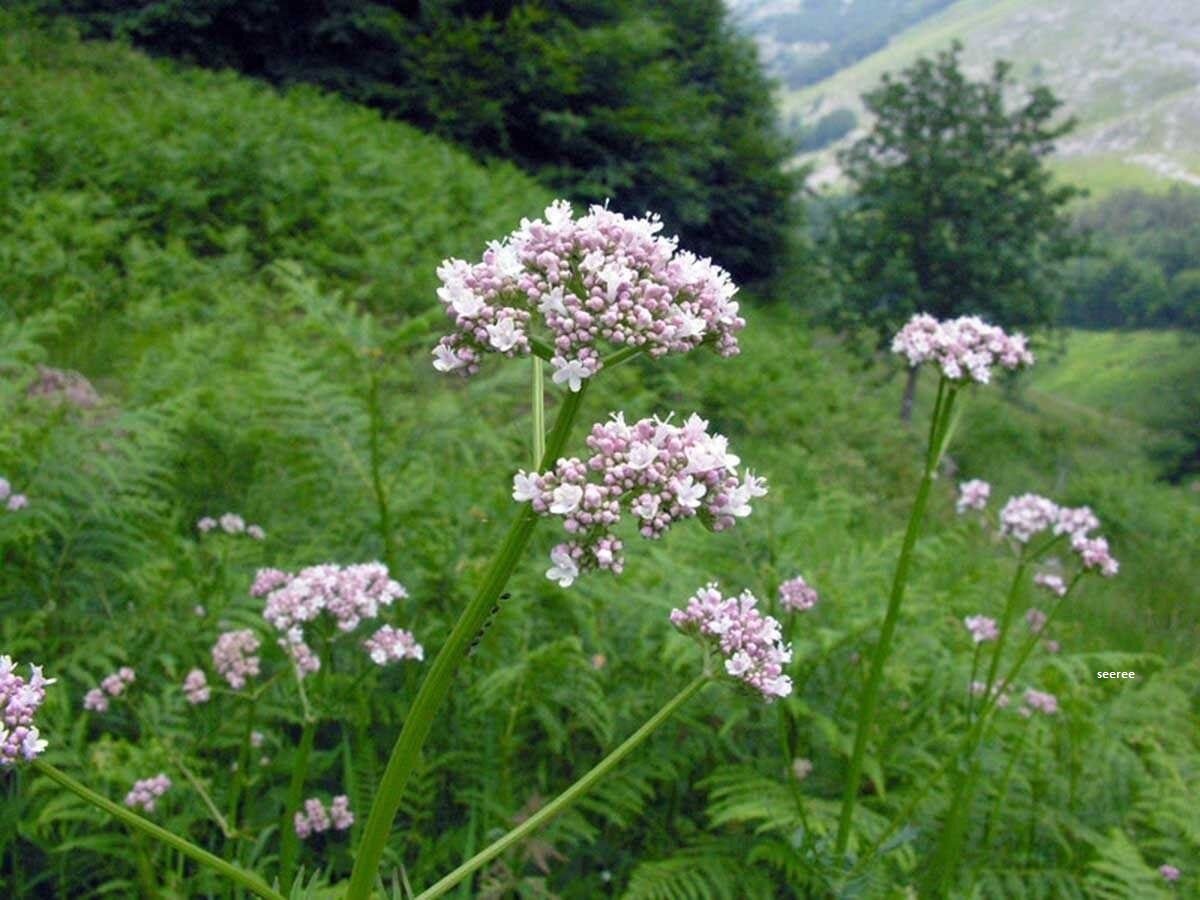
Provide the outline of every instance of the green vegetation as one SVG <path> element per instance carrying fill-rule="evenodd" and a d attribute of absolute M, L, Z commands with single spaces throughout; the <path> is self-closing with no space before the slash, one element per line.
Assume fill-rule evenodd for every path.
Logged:
<path fill-rule="evenodd" d="M 730 29 L 722 0 L 593 0 L 578 2 L 443 0 L 433 3 L 382 4 L 366 0 L 329 4 L 190 2 L 184 17 L 174 0 L 72 0 L 45 3 L 47 10 L 72 12 L 92 36 L 127 38 L 145 49 L 208 66 L 226 66 L 280 85 L 310 83 L 374 107 L 455 142 L 474 153 L 511 160 L 561 194 L 579 202 L 611 202 L 613 208 L 637 216 L 654 209 L 694 252 L 712 257 L 742 280 L 778 275 L 786 268 L 797 211 L 792 200 L 798 180 L 780 167 L 793 151 L 778 129 L 768 82 L 759 70 L 753 44 Z"/>
<path fill-rule="evenodd" d="M 784 46 L 771 61 L 771 72 L 790 88 L 799 88 L 816 83 L 882 48 L 892 36 L 951 4 L 954 0 L 858 0 L 848 3 L 843 0 L 810 0 L 791 9 L 781 9 L 777 3 L 745 1 L 734 4 L 744 21 L 744 28 L 754 34 L 766 36 Z"/>
<path fill-rule="evenodd" d="M 830 263 L 841 292 L 834 319 L 873 332 L 876 346 L 884 346 L 909 317 L 921 311 L 941 320 L 974 313 L 1006 327 L 1044 327 L 1055 319 L 1056 266 L 1077 250 L 1064 209 L 1077 191 L 1054 184 L 1043 162 L 1072 124 L 1054 122 L 1059 102 L 1047 88 L 1034 88 L 1014 109 L 1007 108 L 1006 97 L 1015 91 L 1008 65 L 997 61 L 988 80 L 972 80 L 961 71 L 958 44 L 932 58 L 922 58 L 898 75 L 885 75 L 880 85 L 862 98 L 873 119 L 869 132 L 839 154 L 839 162 L 854 190 L 853 199 L 835 215 L 829 241 Z M 912 407 L 912 372 L 901 413 L 907 419 Z"/>
<path fill-rule="evenodd" d="M 278 653 L 247 590 L 257 568 L 383 559 L 410 593 L 395 616 L 435 653 L 515 515 L 510 475 L 530 460 L 529 364 L 492 360 L 469 382 L 434 373 L 429 350 L 444 327 L 432 272 L 443 256 L 470 256 L 547 202 L 546 190 L 507 165 L 480 167 L 444 143 L 307 88 L 280 95 L 230 75 L 198 72 L 0 18 L 0 29 L 0 472 L 31 504 L 0 516 L 0 650 L 57 678 L 38 717 L 50 763 L 118 801 L 136 780 L 163 770 L 175 781 L 151 818 L 228 860 L 273 877 L 280 869 L 280 827 L 305 730 L 312 736 L 305 795 L 345 793 L 363 817 L 423 671 L 416 661 L 354 677 L 344 657 L 314 687 L 318 728 L 280 683 L 264 684 L 254 720 L 265 735 L 261 755 L 248 755 L 248 700 L 217 691 L 208 705 L 188 706 L 179 685 L 227 626 L 263 629 L 263 659 Z M 852 873 L 830 856 L 859 683 L 920 467 L 921 437 L 894 422 L 900 383 L 878 367 L 864 371 L 833 337 L 808 329 L 794 305 L 747 303 L 742 356 L 631 360 L 588 389 L 582 420 L 698 410 L 772 486 L 751 517 L 723 535 L 683 526 L 653 544 L 627 533 L 629 566 L 619 578 L 599 573 L 564 591 L 543 577 L 550 529 L 537 530 L 499 611 L 455 683 L 414 776 L 384 861 L 419 891 L 446 874 L 584 773 L 696 675 L 696 647 L 670 630 L 666 613 L 709 579 L 771 599 L 780 581 L 801 571 L 823 594 L 818 608 L 794 620 L 796 694 L 770 708 L 714 687 L 698 695 L 577 807 L 488 866 L 464 896 L 823 897 L 837 881 L 860 897 L 891 897 L 915 882 L 950 797 L 938 769 L 956 740 L 972 661 L 963 616 L 998 611 L 1012 560 L 988 530 L 952 512 L 955 479 L 988 478 L 998 499 L 1029 490 L 1096 509 L 1123 567 L 1118 579 L 1085 585 L 1051 631 L 1062 652 L 1036 654 L 1027 682 L 1059 695 L 1057 719 L 1003 718 L 985 751 L 956 894 L 986 897 L 1168 897 L 1158 865 L 1182 866 L 1181 892 L 1192 891 L 1200 764 L 1196 703 L 1200 510 L 1195 493 L 1158 482 L 1126 421 L 1148 411 L 1140 393 L 1089 394 L 1091 335 L 1072 336 L 1065 365 L 971 395 L 933 496 L 864 768 L 874 789 L 860 799 L 851 842 L 862 854 Z M 7 896 L 230 896 L 228 885 L 113 821 L 29 768 L 0 772 L 0 881 Z M 346 878 L 358 829 L 302 843 L 298 860 L 313 891 Z M 1183 369 L 1193 349 L 1144 334 L 1107 348 L 1146 362 L 1138 391 L 1154 391 L 1150 352 Z M 138 680 L 105 717 L 82 712 L 83 693 L 120 665 L 136 666 Z M 231 510 L 265 527 L 265 542 L 196 532 L 197 519 Z M 201 786 L 222 815 L 236 809 L 236 834 L 226 835 L 195 787 Z M 98 395 L 62 382 L 42 366 L 80 371 Z M 1136 670 L 1132 683 L 1097 681 L 1098 669 Z M 814 766 L 803 782 L 792 774 L 801 757 Z"/>

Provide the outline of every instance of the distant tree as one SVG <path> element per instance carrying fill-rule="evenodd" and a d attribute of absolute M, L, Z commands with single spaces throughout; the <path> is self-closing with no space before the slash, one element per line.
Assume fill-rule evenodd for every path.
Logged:
<path fill-rule="evenodd" d="M 204 65 L 230 67 L 277 84 L 313 83 L 462 144 L 480 155 L 510 159 L 576 202 L 605 202 L 624 213 L 658 212 L 684 245 L 712 257 L 744 281 L 777 275 L 789 262 L 799 214 L 797 174 L 784 168 L 795 150 L 778 125 L 770 85 L 760 68 L 753 42 L 732 30 L 722 0 L 438 0 L 391 2 L 332 0 L 298 4 L 280 0 L 39 0 L 47 10 L 75 15 L 90 36 L 127 38 L 142 47 Z"/>
<path fill-rule="evenodd" d="M 926 311 L 940 318 L 974 313 L 1000 325 L 1033 328 L 1053 322 L 1056 303 L 1056 264 L 1078 251 L 1080 241 L 1072 232 L 1063 207 L 1080 191 L 1055 184 L 1044 162 L 1056 139 L 1071 130 L 1074 121 L 1054 121 L 1061 102 L 1044 86 L 1026 93 L 1010 111 L 1004 99 L 1014 93 L 1008 62 L 996 61 L 989 80 L 970 81 L 960 69 L 960 43 L 930 59 L 924 57 L 896 77 L 889 75 L 862 99 L 873 124 L 869 133 L 839 155 L 839 162 L 857 196 L 835 219 L 828 246 L 834 276 L 841 285 L 838 323 L 872 333 L 879 346 L 915 311 Z M 916 370 L 910 371 L 900 415 L 907 420 L 915 393 Z"/>

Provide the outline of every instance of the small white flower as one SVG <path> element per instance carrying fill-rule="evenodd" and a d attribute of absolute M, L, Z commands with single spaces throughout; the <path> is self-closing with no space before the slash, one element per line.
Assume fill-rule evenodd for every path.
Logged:
<path fill-rule="evenodd" d="M 434 348 L 433 353 L 435 360 L 433 364 L 436 370 L 445 373 L 453 371 L 465 365 L 464 361 L 450 348 L 444 345 L 440 344 Z"/>
<path fill-rule="evenodd" d="M 579 574 L 579 570 L 566 545 L 560 545 L 552 549 L 551 556 L 552 567 L 546 571 L 546 577 L 558 583 L 560 587 L 566 588 L 570 586 Z"/>
<path fill-rule="evenodd" d="M 528 474 L 521 470 L 514 476 L 512 498 L 519 502 L 528 502 L 541 495 L 538 474 Z"/>
<path fill-rule="evenodd" d="M 702 483 L 695 482 L 691 475 L 687 475 L 682 478 L 673 480 L 672 487 L 679 505 L 688 509 L 694 509 L 699 506 L 701 500 L 707 492 L 707 487 Z"/>
<path fill-rule="evenodd" d="M 566 360 L 561 357 L 555 357 L 552 363 L 555 367 L 555 371 L 552 377 L 553 382 L 557 384 L 567 384 L 572 392 L 580 392 L 582 385 L 582 380 L 590 377 L 590 372 L 586 365 L 577 360 Z"/>
<path fill-rule="evenodd" d="M 582 486 L 571 484 L 563 484 L 555 489 L 552 496 L 553 500 L 549 512 L 562 515 L 570 514 L 579 508 L 584 492 Z"/>
<path fill-rule="evenodd" d="M 659 455 L 659 449 L 646 442 L 636 442 L 629 448 L 627 464 L 635 470 L 645 470 Z"/>
<path fill-rule="evenodd" d="M 559 285 L 544 294 L 540 300 L 538 308 L 543 316 L 547 316 L 552 312 L 560 316 L 567 316 L 568 312 L 564 302 L 564 294 L 563 290 Z"/>
<path fill-rule="evenodd" d="M 517 345 L 522 334 L 517 330 L 515 321 L 507 316 L 500 319 L 496 324 L 486 326 L 489 337 L 489 342 L 498 352 L 507 352 Z"/>

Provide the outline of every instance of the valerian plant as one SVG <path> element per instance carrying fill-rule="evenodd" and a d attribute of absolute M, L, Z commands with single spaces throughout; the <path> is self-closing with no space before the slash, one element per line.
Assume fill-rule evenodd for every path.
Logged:
<path fill-rule="evenodd" d="M 536 526 L 547 517 L 563 534 L 538 569 L 562 589 L 588 578 L 623 573 L 629 520 L 640 537 L 654 542 L 687 518 L 716 533 L 733 528 L 767 493 L 767 487 L 700 414 L 650 416 L 631 422 L 619 411 L 592 426 L 574 456 L 572 440 L 590 383 L 637 354 L 654 359 L 707 346 L 726 358 L 738 354 L 743 320 L 729 274 L 664 238 L 657 218 L 630 219 L 598 206 L 579 217 L 561 200 L 486 249 L 478 263 L 447 259 L 438 270 L 441 307 L 453 326 L 432 351 L 438 372 L 472 377 L 490 356 L 528 359 L 531 370 L 532 461 L 511 476 L 511 523 L 465 606 L 428 663 L 415 617 L 421 606 L 395 578 L 393 525 L 380 476 L 378 356 L 363 353 L 371 425 L 371 481 L 387 563 L 320 563 L 290 571 L 262 566 L 235 603 L 220 595 L 227 575 L 204 581 L 209 608 L 197 604 L 192 629 L 203 632 L 208 653 L 180 661 L 177 704 L 197 725 L 197 752 L 218 732 L 237 757 L 220 789 L 191 770 L 176 746 L 163 741 L 160 770 L 148 767 L 127 784 L 124 804 L 112 801 L 41 757 L 50 740 L 33 721 L 52 683 L 36 665 L 22 678 L 9 657 L 0 657 L 0 769 L 24 765 L 125 824 L 261 897 L 305 896 L 314 885 L 301 871 L 302 841 L 316 860 L 343 844 L 353 867 L 333 895 L 358 900 L 387 893 L 381 869 L 394 824 L 461 667 L 500 610 Z M 1118 567 L 1091 511 L 1024 494 L 1003 506 L 994 529 L 1016 560 L 1010 588 L 999 607 L 966 617 L 963 653 L 972 652 L 971 676 L 962 687 L 962 736 L 915 794 L 917 803 L 946 774 L 952 797 L 921 875 L 930 897 L 952 891 L 968 816 L 980 779 L 979 758 L 1018 689 L 1026 724 L 1015 740 L 983 832 L 990 839 L 1027 747 L 1036 747 L 1061 701 L 1042 684 L 1017 684 L 1032 653 L 1054 653 L 1047 629 L 1084 576 L 1115 576 Z M 793 808 L 803 825 L 776 859 L 798 850 L 805 883 L 845 890 L 911 825 L 913 806 L 905 806 L 884 827 L 858 828 L 864 771 L 886 778 L 866 761 L 883 681 L 933 484 L 970 391 L 992 380 L 995 369 L 1014 371 L 1034 362 L 1024 339 L 971 317 L 944 322 L 918 314 L 895 337 L 893 348 L 913 367 L 932 364 L 940 376 L 920 479 L 877 639 L 869 654 L 845 769 L 836 833 L 826 836 L 801 785 L 815 773 L 813 760 L 797 755 L 802 718 L 784 702 L 776 703 Z M 668 622 L 700 647 L 694 678 L 574 783 L 415 895 L 430 899 L 451 891 L 580 801 L 710 682 L 723 681 L 762 702 L 786 701 L 795 690 L 794 631 L 820 598 L 802 575 L 769 585 L 769 609 L 750 590 L 727 592 L 713 579 L 671 611 Z M 423 673 L 380 779 L 366 795 L 315 770 L 319 731 L 334 733 L 347 760 L 365 733 L 340 722 L 347 705 L 396 685 L 379 674 L 397 663 Z M 129 716 L 150 737 L 154 722 L 139 711 L 138 673 L 123 665 L 95 673 L 81 704 L 94 722 L 107 715 Z M 221 854 L 152 821 L 182 789 L 195 793 L 224 842 Z M 286 757 L 291 773 L 272 827 L 253 822 L 248 810 L 272 748 Z M 238 541 L 239 553 L 268 537 L 233 512 L 195 524 L 205 539 Z M 985 513 L 992 489 L 975 478 L 959 486 L 958 513 Z M 1052 598 L 1050 609 L 1027 608 L 1021 632 L 1021 604 L 1030 585 Z M 238 849 L 273 841 L 279 852 L 252 866 Z M 546 419 L 545 367 L 561 395 L 552 427 Z M 1160 876 L 1172 882 L 1180 872 L 1164 862 Z M 226 565 L 222 549 L 209 559 L 214 569 Z"/>

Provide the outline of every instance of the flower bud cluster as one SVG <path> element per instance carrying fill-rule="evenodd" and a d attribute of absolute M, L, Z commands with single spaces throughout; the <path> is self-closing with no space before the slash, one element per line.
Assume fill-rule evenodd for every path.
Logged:
<path fill-rule="evenodd" d="M 449 258 L 436 270 L 442 285 L 437 293 L 455 328 L 433 350 L 435 369 L 467 375 L 477 372 L 482 354 L 495 352 L 509 357 L 529 354 L 535 321 L 544 328 L 553 349 L 553 380 L 575 391 L 602 367 L 598 342 L 642 348 L 652 356 L 687 351 L 709 341 L 723 357 L 738 353 L 736 334 L 745 326 L 733 297 L 737 290 L 727 272 L 710 261 L 677 249 L 677 239 L 659 236 L 663 224 L 655 214 L 634 220 L 595 204 L 583 218 L 575 219 L 570 204 L 559 199 L 545 210 L 544 219 L 525 221 L 503 241 L 491 243 L 478 264 Z"/>
<path fill-rule="evenodd" d="M 247 525 L 243 517 L 237 514 L 228 512 L 217 518 L 206 516 L 197 521 L 196 526 L 201 533 L 207 533 L 219 527 L 224 533 L 232 535 L 243 534 L 255 540 L 263 540 L 267 536 L 261 526 L 254 524 Z"/>
<path fill-rule="evenodd" d="M 792 650 L 783 644 L 780 623 L 770 615 L 765 616 L 756 609 L 757 599 L 747 590 L 737 597 L 724 598 L 715 582 L 711 582 L 691 597 L 685 609 L 672 609 L 670 619 L 678 630 L 711 639 L 725 658 L 725 673 L 755 689 L 769 702 L 778 697 L 787 697 L 792 691 L 792 680 L 782 672 L 785 666 L 792 661 Z"/>
<path fill-rule="evenodd" d="M 1063 579 L 1060 575 L 1052 573 L 1039 573 L 1034 576 L 1034 584 L 1044 588 L 1057 596 L 1061 597 L 1065 595 L 1067 588 Z"/>
<path fill-rule="evenodd" d="M 13 492 L 10 483 L 7 479 L 0 477 L 0 503 L 2 503 L 4 508 L 11 512 L 20 511 L 28 506 L 28 498 L 23 494 Z"/>
<path fill-rule="evenodd" d="M 20 759 L 31 761 L 45 749 L 47 742 L 40 738 L 38 729 L 33 723 L 34 716 L 45 699 L 45 687 L 54 683 L 56 679 L 45 679 L 40 666 L 29 665 L 30 674 L 28 680 L 16 674 L 16 664 L 8 655 L 0 655 L 0 769 L 11 767 Z"/>
<path fill-rule="evenodd" d="M 1089 538 L 1088 533 L 1099 527 L 1100 521 L 1089 507 L 1072 508 L 1059 506 L 1046 498 L 1033 494 L 1025 494 L 1010 499 L 1000 512 L 1001 534 L 1012 538 L 1022 544 L 1028 543 L 1035 535 L 1048 530 L 1057 536 L 1066 535 L 1070 537 L 1071 547 L 1078 555 L 1085 571 L 1095 571 L 1106 578 L 1116 576 L 1120 564 L 1111 554 L 1107 541 L 1101 537 Z M 1051 580 L 1055 576 L 1038 576 L 1034 581 L 1058 593 L 1061 579 L 1056 583 Z"/>
<path fill-rule="evenodd" d="M 1058 713 L 1059 709 L 1058 699 L 1055 695 L 1030 688 L 1024 694 L 1025 707 L 1021 710 L 1022 714 L 1028 716 L 1034 711 L 1041 712 L 1046 715 L 1053 715 Z"/>
<path fill-rule="evenodd" d="M 317 671 L 321 660 L 304 641 L 304 626 L 324 613 L 332 617 L 341 632 L 350 632 L 362 622 L 378 618 L 382 608 L 408 596 L 407 590 L 398 582 L 390 578 L 387 567 L 379 562 L 344 566 L 325 564 L 307 567 L 294 574 L 275 569 L 259 569 L 251 589 L 251 595 L 265 599 L 264 618 L 281 633 L 279 642 L 291 655 L 301 675 Z M 386 634 L 383 629 L 375 635 L 386 654 L 401 652 L 401 644 L 405 655 L 390 658 L 423 658 L 414 654 L 421 651 L 410 633 L 404 632 Z M 409 644 L 404 643 L 398 634 L 404 634 Z"/>
<path fill-rule="evenodd" d="M 965 617 L 964 622 L 973 639 L 976 644 L 996 640 L 999 636 L 999 629 L 994 619 L 980 615 Z"/>
<path fill-rule="evenodd" d="M 345 795 L 340 795 L 333 798 L 327 811 L 321 800 L 315 797 L 306 800 L 304 811 L 296 811 L 293 821 L 296 834 L 301 839 L 306 839 L 314 833 L 321 833 L 333 828 L 340 831 L 348 829 L 353 825 L 355 818 L 349 807 L 349 798 Z"/>
<path fill-rule="evenodd" d="M 906 358 L 911 367 L 931 362 L 938 366 L 945 378 L 958 382 L 990 383 L 993 366 L 998 365 L 1011 371 L 1033 364 L 1035 358 L 1028 349 L 1026 337 L 1018 332 L 1011 335 L 973 315 L 942 322 L 927 314 L 917 314 L 894 336 L 891 351 Z"/>
<path fill-rule="evenodd" d="M 211 696 L 211 692 L 204 670 L 197 668 L 193 668 L 187 673 L 183 685 L 183 690 L 187 700 L 190 704 L 195 705 L 208 702 Z"/>
<path fill-rule="evenodd" d="M 157 801 L 172 785 L 171 781 L 163 772 L 153 777 L 136 781 L 133 787 L 127 794 L 124 800 L 125 805 L 132 808 L 140 807 L 146 812 L 153 812 Z"/>
<path fill-rule="evenodd" d="M 984 510 L 990 497 L 991 488 L 989 482 L 977 479 L 961 482 L 958 487 L 959 492 L 956 504 L 956 511 L 960 516 L 968 510 Z"/>
<path fill-rule="evenodd" d="M 245 687 L 248 678 L 257 677 L 260 673 L 260 659 L 256 654 L 261 644 L 259 639 L 251 629 L 242 629 L 222 633 L 212 648 L 211 653 L 215 670 L 222 676 L 233 689 L 240 690 Z"/>
<path fill-rule="evenodd" d="M 115 698 L 121 696 L 127 687 L 136 680 L 136 674 L 132 668 L 125 666 L 101 680 L 100 687 L 89 690 L 85 695 L 83 705 L 85 710 L 103 713 L 109 709 L 110 704 L 109 697 Z"/>
<path fill-rule="evenodd" d="M 1048 619 L 1047 614 L 1041 610 L 1036 608 L 1030 608 L 1025 615 L 1025 621 L 1030 630 L 1036 634 L 1041 632 L 1046 626 Z"/>
<path fill-rule="evenodd" d="M 767 494 L 766 482 L 747 471 L 740 478 L 736 472 L 739 458 L 728 451 L 726 437 L 708 432 L 708 422 L 694 414 L 680 427 L 660 418 L 645 418 L 629 426 L 618 412 L 607 423 L 595 424 L 586 442 L 593 454 L 584 462 L 576 458 L 559 459 L 554 469 L 542 474 L 520 471 L 514 478 L 513 499 L 530 503 L 536 514 L 560 516 L 571 540 L 554 548 L 547 576 L 567 588 L 583 570 L 608 569 L 618 574 L 623 570 L 622 542 L 611 533 L 621 517 L 623 502 L 637 519 L 642 536 L 655 540 L 679 520 L 700 516 L 713 530 L 723 530 L 751 512 L 750 500 Z"/>
<path fill-rule="evenodd" d="M 779 598 L 782 608 L 791 612 L 807 611 L 813 608 L 819 600 L 818 592 L 806 582 L 804 578 L 799 575 L 782 583 L 779 588 Z"/>
<path fill-rule="evenodd" d="M 384 625 L 362 644 L 372 661 L 381 666 L 406 659 L 411 659 L 420 661 L 424 659 L 424 651 L 411 632 L 401 629 L 396 629 L 389 625 Z"/>

